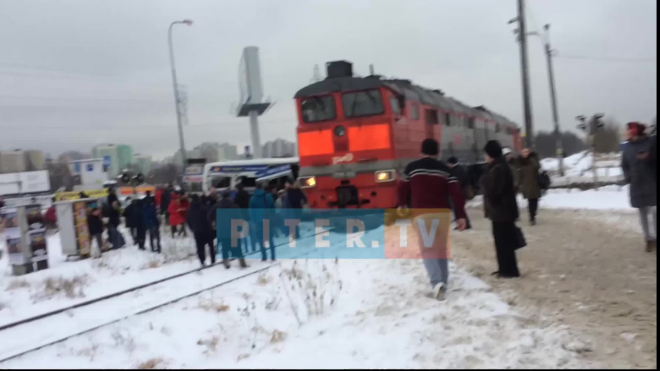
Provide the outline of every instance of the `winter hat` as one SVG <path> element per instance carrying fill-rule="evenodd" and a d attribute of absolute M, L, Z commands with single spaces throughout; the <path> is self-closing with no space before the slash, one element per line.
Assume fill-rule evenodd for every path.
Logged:
<path fill-rule="evenodd" d="M 502 148 L 499 142 L 495 140 L 492 140 L 488 141 L 484 148 L 484 150 L 491 158 L 496 159 L 500 158 L 503 154 L 502 152 Z"/>

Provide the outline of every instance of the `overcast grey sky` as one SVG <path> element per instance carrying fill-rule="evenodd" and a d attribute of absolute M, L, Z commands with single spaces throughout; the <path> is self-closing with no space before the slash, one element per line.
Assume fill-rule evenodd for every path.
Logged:
<path fill-rule="evenodd" d="M 194 19 L 193 27 L 175 26 L 174 41 L 180 83 L 188 86 L 188 125 L 184 129 L 187 149 L 205 141 L 230 142 L 245 145 L 250 141 L 247 118 L 234 118 L 229 109 L 238 99 L 238 64 L 243 46 L 259 46 L 265 95 L 278 103 L 260 119 L 262 142 L 279 137 L 294 141 L 296 118 L 292 97 L 297 90 L 309 83 L 315 63 L 320 65 L 324 76 L 324 62 L 342 59 L 353 61 L 355 73 L 366 75 L 371 62 L 378 73 L 390 77 L 407 78 L 423 86 L 440 89 L 470 105 L 484 105 L 522 124 L 522 111 L 518 47 L 508 21 L 516 15 L 516 0 L 289 0 L 285 1 L 219 0 L 95 0 L 0 0 L 0 149 L 38 148 L 55 155 L 67 149 L 89 151 L 93 145 L 105 142 L 132 144 L 136 152 L 152 154 L 156 159 L 172 155 L 178 147 L 166 34 L 170 21 L 187 18 Z M 574 116 L 602 111 L 622 122 L 637 120 L 647 122 L 656 115 L 657 88 L 657 5 L 656 0 L 528 0 L 529 25 L 532 30 L 551 22 L 551 42 L 559 52 L 555 67 L 562 128 L 574 128 Z M 540 38 L 529 38 L 534 121 L 537 130 L 552 129 L 545 59 Z M 635 61 L 615 60 L 634 57 Z"/>

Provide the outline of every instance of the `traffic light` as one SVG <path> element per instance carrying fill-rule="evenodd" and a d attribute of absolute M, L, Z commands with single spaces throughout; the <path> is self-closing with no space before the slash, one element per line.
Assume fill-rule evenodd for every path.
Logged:
<path fill-rule="evenodd" d="M 131 171 L 125 170 L 118 177 L 118 178 L 123 184 L 130 185 L 138 185 L 144 183 L 144 176 L 141 172 L 135 175 L 133 175 Z"/>
<path fill-rule="evenodd" d="M 587 117 L 582 115 L 575 117 L 581 123 L 577 125 L 577 128 L 585 132 L 589 135 L 595 135 L 598 130 L 603 128 L 605 125 L 601 120 L 602 117 L 604 117 L 604 114 L 598 113 L 593 116 L 587 123 Z"/>

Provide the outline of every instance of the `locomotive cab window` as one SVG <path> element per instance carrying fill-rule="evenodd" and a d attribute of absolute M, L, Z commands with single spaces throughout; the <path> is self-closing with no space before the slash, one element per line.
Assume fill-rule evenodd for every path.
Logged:
<path fill-rule="evenodd" d="M 474 118 L 468 118 L 467 121 L 467 128 L 474 129 L 475 123 L 475 122 Z"/>
<path fill-rule="evenodd" d="M 414 120 L 418 120 L 419 118 L 419 108 L 418 104 L 412 104 L 411 107 L 411 119 Z"/>
<path fill-rule="evenodd" d="M 426 119 L 426 123 L 429 124 L 438 124 L 439 122 L 438 114 L 437 110 L 431 109 L 427 109 L 425 113 Z"/>
<path fill-rule="evenodd" d="M 400 103 L 398 98 L 394 96 L 390 97 L 390 104 L 392 112 L 396 114 L 401 114 L 401 108 Z"/>
<path fill-rule="evenodd" d="M 342 102 L 344 114 L 347 118 L 375 115 L 384 113 L 384 109 L 380 90 L 375 89 L 371 90 L 342 94 Z"/>
<path fill-rule="evenodd" d="M 326 96 L 320 96 L 310 97 L 302 100 L 301 107 L 303 122 L 308 123 L 331 120 L 336 118 L 334 99 L 330 94 Z"/>

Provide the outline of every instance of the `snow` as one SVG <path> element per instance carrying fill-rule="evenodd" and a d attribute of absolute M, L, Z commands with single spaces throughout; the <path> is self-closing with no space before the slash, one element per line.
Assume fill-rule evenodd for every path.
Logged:
<path fill-rule="evenodd" d="M 579 189 L 551 189 L 539 200 L 539 207 L 550 209 L 585 209 L 608 210 L 627 210 L 631 209 L 629 198 L 628 186 L 621 187 L 617 186 L 606 186 L 595 190 L 580 191 Z M 520 194 L 518 197 L 518 205 L 522 208 L 527 207 L 527 202 Z"/>
<path fill-rule="evenodd" d="M 539 207 L 547 209 L 581 209 L 604 210 L 616 210 L 620 211 L 627 210 L 633 210 L 630 205 L 629 196 L 629 186 L 622 186 L 611 185 L 602 187 L 597 190 L 592 189 L 583 191 L 579 189 L 551 189 L 539 200 Z M 472 201 L 468 202 L 467 207 L 472 208 L 478 208 L 483 207 L 483 196 L 477 196 Z M 527 201 L 523 196 L 519 194 L 517 200 L 519 208 L 523 209 L 527 207 Z"/>
<path fill-rule="evenodd" d="M 13 277 L 8 261 L 8 253 L 4 252 L 0 262 L 0 326 L 118 292 L 179 274 L 192 271 L 200 266 L 192 238 L 172 240 L 163 228 L 161 232 L 163 254 L 158 254 L 139 250 L 133 245 L 128 231 L 120 228 L 129 246 L 122 249 L 105 252 L 100 259 L 87 259 L 79 261 L 66 261 L 66 257 L 62 255 L 61 241 L 58 233 L 48 237 L 47 243 L 49 262 L 49 269 L 36 272 L 19 277 Z M 63 292 L 47 295 L 46 285 L 60 278 L 68 281 L 77 279 L 82 282 L 69 297 Z M 303 236 L 312 234 L 312 226 L 303 224 L 300 231 Z M 0 238 L 0 250 L 6 250 L 4 246 L 4 238 Z M 286 242 L 281 238 L 275 240 L 276 244 Z M 21 288 L 10 288 L 20 284 Z"/>
<path fill-rule="evenodd" d="M 160 368 L 402 368 L 497 367 L 584 367 L 575 354 L 562 346 L 569 339 L 561 328 L 531 328 L 523 324 L 520 317 L 482 282 L 453 265 L 448 298 L 444 303 L 426 297 L 428 282 L 420 262 L 414 260 L 298 260 L 284 262 L 259 276 L 251 276 L 157 310 L 140 315 L 5 362 L 2 366 L 8 368 L 114 368 L 137 367 L 150 360 Z M 219 274 L 224 268 L 216 267 L 201 274 L 207 279 Z M 76 310 L 71 315 L 72 321 L 82 315 Z"/>
<path fill-rule="evenodd" d="M 542 169 L 549 172 L 553 177 L 553 185 L 562 185 L 576 183 L 592 182 L 594 174 L 593 167 L 593 156 L 589 151 L 584 151 L 565 158 L 563 163 L 564 173 L 563 177 L 558 177 L 559 161 L 557 158 L 547 158 L 540 161 Z M 624 175 L 620 166 L 620 154 L 605 154 L 599 155 L 599 159 L 596 164 L 599 181 L 614 182 L 621 180 Z"/>
<path fill-rule="evenodd" d="M 173 368 L 374 368 L 585 367 L 575 352 L 564 346 L 571 342 L 564 328 L 531 326 L 483 282 L 452 264 L 447 301 L 441 302 L 430 298 L 428 279 L 420 260 L 377 260 L 289 259 L 305 251 L 283 248 L 277 250 L 281 264 L 252 261 L 249 269 L 214 267 L 27 324 L 0 331 L 0 360 L 33 347 L 73 336 L 68 339 L 2 363 L 2 368 L 119 368 L 151 366 Z M 140 269 L 156 256 L 130 247 L 104 254 L 103 259 L 66 262 L 57 252 L 57 234 L 49 238 L 51 269 L 20 277 L 30 282 L 30 287 L 1 292 L 10 309 L 1 310 L 4 323 L 86 299 L 55 297 L 32 305 L 28 295 L 46 277 L 87 273 L 91 280 L 84 288 L 87 299 L 196 267 L 198 263 L 194 257 L 170 261 L 163 260 L 158 268 Z M 191 252 L 192 240 L 171 242 L 177 250 Z M 190 296 L 154 310 L 150 309 L 186 295 Z M 303 238 L 313 238 L 308 227 Z M 381 227 L 366 233 L 384 233 Z"/>

